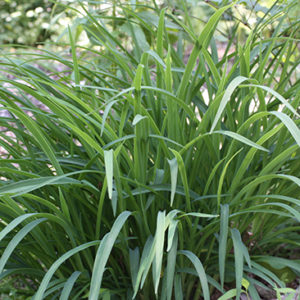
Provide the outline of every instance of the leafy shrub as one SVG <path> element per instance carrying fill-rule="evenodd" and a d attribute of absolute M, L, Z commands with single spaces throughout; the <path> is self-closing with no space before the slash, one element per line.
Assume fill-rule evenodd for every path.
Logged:
<path fill-rule="evenodd" d="M 50 0 L 5 0 L 0 2 L 0 44 L 16 44 L 35 45 L 57 35 L 60 30 L 61 26 L 57 24 L 51 26 L 50 21 L 52 15 L 62 12 L 62 9 L 54 9 L 54 2 Z"/>
<path fill-rule="evenodd" d="M 296 53 L 297 21 L 282 27 L 293 5 L 281 5 L 277 13 L 269 18 L 269 11 L 256 25 L 243 45 L 235 45 L 234 34 L 228 41 L 224 54 L 220 58 L 214 38 L 220 16 L 233 5 L 218 8 L 197 37 L 186 16 L 185 23 L 165 8 L 121 5 L 113 10 L 100 11 L 91 4 L 88 8 L 82 4 L 82 15 L 69 30 L 71 56 L 53 52 L 27 53 L 13 54 L 3 54 L 1 58 L 2 77 L 0 93 L 2 109 L 9 113 L 0 119 L 2 128 L 0 143 L 4 150 L 1 161 L 1 186 L 0 190 L 1 240 L 0 278 L 15 275 L 30 279 L 34 300 L 47 298 L 96 299 L 154 299 L 156 295 L 160 299 L 188 299 L 209 298 L 212 293 L 233 289 L 233 295 L 247 294 L 258 300 L 260 290 L 284 288 L 299 275 L 300 263 L 295 257 L 299 246 L 299 148 L 300 144 L 299 115 L 299 82 L 296 75 L 299 59 L 289 60 L 289 53 Z M 83 29 L 94 45 L 80 48 L 74 41 Z M 260 32 L 278 19 L 274 34 L 268 39 L 261 39 Z M 187 50 L 191 43 L 193 48 L 185 64 Z M 65 71 L 56 72 L 55 64 Z M 122 33 L 114 31 L 122 25 Z"/>

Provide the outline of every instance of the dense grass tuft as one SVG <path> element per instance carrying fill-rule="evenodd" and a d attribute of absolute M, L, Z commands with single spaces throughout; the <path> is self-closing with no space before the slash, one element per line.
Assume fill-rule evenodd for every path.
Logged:
<path fill-rule="evenodd" d="M 183 18 L 157 5 L 131 5 L 111 0 L 112 8 L 101 11 L 92 2 L 88 5 L 78 1 L 78 19 L 65 31 L 69 38 L 68 53 L 55 51 L 24 49 L 14 53 L 3 49 L 0 58 L 0 102 L 3 115 L 0 119 L 0 144 L 2 148 L 0 166 L 0 279 L 17 277 L 26 280 L 34 300 L 47 299 L 206 299 L 216 293 L 221 295 L 229 290 L 229 298 L 246 293 L 253 299 L 259 299 L 262 291 L 285 287 L 300 275 L 299 249 L 300 191 L 300 128 L 299 107 L 300 97 L 298 39 L 299 21 L 288 18 L 295 5 L 278 1 L 260 17 L 245 41 L 237 40 L 241 25 L 237 22 L 226 42 L 227 47 L 221 57 L 215 37 L 219 31 L 218 23 L 233 11 L 235 3 L 216 8 L 198 36 L 194 30 L 187 5 L 182 1 Z M 84 31 L 91 42 L 88 47 L 79 46 L 78 37 Z M 267 39 L 264 33 L 272 24 L 273 30 Z"/>

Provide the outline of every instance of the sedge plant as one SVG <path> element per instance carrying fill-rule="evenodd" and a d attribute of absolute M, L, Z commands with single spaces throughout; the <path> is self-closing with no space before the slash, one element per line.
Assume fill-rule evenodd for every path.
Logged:
<path fill-rule="evenodd" d="M 209 299 L 214 294 L 223 295 L 222 299 L 239 298 L 242 293 L 259 300 L 261 290 L 287 289 L 285 285 L 299 276 L 300 262 L 296 255 L 300 245 L 299 231 L 300 181 L 300 120 L 299 115 L 300 85 L 297 73 L 299 59 L 297 33 L 300 21 L 287 19 L 296 5 L 276 1 L 258 20 L 245 41 L 237 46 L 235 36 L 240 24 L 233 25 L 224 54 L 220 55 L 215 37 L 225 14 L 231 12 L 237 3 L 213 6 L 213 13 L 198 35 L 194 32 L 187 4 L 182 0 L 182 18 L 153 2 L 133 5 L 112 0 L 109 7 L 101 11 L 98 4 L 78 1 L 78 5 L 64 8 L 78 12 L 78 19 L 64 31 L 70 41 L 60 51 L 21 49 L 15 53 L 2 49 L 0 59 L 1 77 L 0 81 L 1 125 L 0 198 L 0 280 L 15 278 L 23 279 L 31 292 L 30 299 Z M 84 32 L 89 39 L 89 46 L 78 45 L 78 37 Z M 269 38 L 264 38 L 264 33 L 271 25 L 275 28 Z"/>

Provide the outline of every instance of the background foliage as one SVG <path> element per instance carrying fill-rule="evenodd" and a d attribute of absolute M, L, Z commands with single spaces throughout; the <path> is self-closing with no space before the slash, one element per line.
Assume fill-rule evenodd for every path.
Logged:
<path fill-rule="evenodd" d="M 68 24 L 70 24 L 76 17 L 72 10 L 68 8 L 68 4 L 77 9 L 80 7 L 76 1 L 71 1 L 61 0 L 56 3 L 52 0 L 4 0 L 0 2 L 0 44 L 16 44 L 35 45 L 49 41 L 57 41 Z M 256 1 L 252 0 L 240 1 L 238 9 L 231 9 L 224 14 L 220 21 L 222 33 L 229 35 L 236 20 L 240 21 L 240 30 L 244 34 L 248 34 L 250 29 L 275 1 L 265 0 Z M 196 34 L 199 34 L 208 18 L 214 12 L 213 7 L 217 7 L 222 1 L 210 1 L 212 6 L 206 5 L 205 1 L 190 0 L 186 1 L 175 0 L 169 1 L 156 1 L 160 7 L 166 6 L 171 10 L 174 15 L 181 15 L 184 11 L 188 12 L 191 25 Z M 290 20 L 297 18 L 299 14 L 300 5 L 288 13 Z M 103 1 L 98 2 L 105 5 L 109 4 L 116 5 L 120 3 L 126 4 L 127 1 L 112 1 L 107 2 Z M 265 30 L 264 34 L 268 35 L 272 32 L 273 24 L 271 23 Z M 219 40 L 227 41 L 220 32 L 216 32 L 215 37 Z M 288 4 L 293 2 L 292 0 L 282 0 L 276 2 Z M 150 1 L 135 1 L 140 5 L 147 5 Z M 243 39 L 240 32 L 239 37 Z M 229 1 L 224 1 L 224 4 Z"/>
<path fill-rule="evenodd" d="M 62 26 L 65 26 L 70 20 L 67 15 L 60 15 L 61 20 L 53 23 L 53 17 L 58 14 L 63 12 L 63 8 L 58 8 L 53 1 L 47 0 L 4 0 L 0 2 L 0 44 L 15 44 L 36 45 L 36 43 L 41 43 L 48 39 L 56 39 L 61 31 Z"/>

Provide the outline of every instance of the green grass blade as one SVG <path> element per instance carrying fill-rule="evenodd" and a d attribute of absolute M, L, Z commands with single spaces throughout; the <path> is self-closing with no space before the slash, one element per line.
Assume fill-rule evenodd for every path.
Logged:
<path fill-rule="evenodd" d="M 244 86 L 254 87 L 257 87 L 262 89 L 268 92 L 274 96 L 278 99 L 279 99 L 281 103 L 285 105 L 292 113 L 299 117 L 300 117 L 300 116 L 292 105 L 281 95 L 271 88 L 270 88 L 266 86 L 251 84 L 247 85 Z"/>
<path fill-rule="evenodd" d="M 181 155 L 180 154 L 180 153 L 173 149 L 170 149 L 174 155 L 176 159 L 181 177 L 183 185 L 185 190 L 187 205 L 187 210 L 190 211 L 191 211 L 191 205 L 189 189 L 188 183 L 187 176 L 184 163 Z"/>
<path fill-rule="evenodd" d="M 227 247 L 228 229 L 229 212 L 229 208 L 228 204 L 224 204 L 226 205 L 221 205 L 221 212 L 220 227 L 219 248 L 219 258 L 218 256 L 219 262 L 219 267 L 220 279 L 222 288 L 224 288 L 225 272 L 226 255 L 227 251 Z"/>
<path fill-rule="evenodd" d="M 300 266 L 300 264 L 298 260 L 294 260 L 278 257 L 262 255 L 263 256 L 259 256 L 254 260 L 257 262 L 263 262 L 268 264 L 271 266 L 275 267 L 275 269 L 282 269 L 286 267 L 290 268 L 295 271 L 298 272 L 299 272 Z"/>
<path fill-rule="evenodd" d="M 203 296 L 205 300 L 209 300 L 210 299 L 210 295 L 208 285 L 206 274 L 202 264 L 197 256 L 193 253 L 189 251 L 185 250 L 180 250 L 178 253 L 185 255 L 191 261 L 195 268 L 200 280 L 203 293 Z"/>
<path fill-rule="evenodd" d="M 81 184 L 81 182 L 75 179 L 67 177 L 68 175 L 67 173 L 66 175 L 58 176 L 51 176 L 47 177 L 30 179 L 19 181 L 15 183 L 12 183 L 0 188 L 0 195 L 11 194 L 9 195 L 17 196 L 22 195 L 41 188 L 42 187 L 49 185 L 55 185 L 76 184 Z"/>
<path fill-rule="evenodd" d="M 111 109 L 113 105 L 119 101 L 120 100 L 113 100 L 115 101 L 111 101 L 106 105 L 102 118 L 101 132 L 100 135 L 102 136 L 104 131 L 106 120 Z"/>
<path fill-rule="evenodd" d="M 143 287 L 146 277 L 150 268 L 151 264 L 153 261 L 155 254 L 155 239 L 151 236 L 149 236 L 145 244 L 142 255 L 138 272 L 136 278 L 136 282 L 134 287 L 134 291 L 133 300 L 136 296 L 140 285 L 141 285 L 141 289 Z"/>
<path fill-rule="evenodd" d="M 197 59 L 202 47 L 206 49 L 210 41 L 210 39 L 211 33 L 217 24 L 223 13 L 233 5 L 234 4 L 230 4 L 230 5 L 222 7 L 222 8 L 216 11 L 206 24 L 201 33 L 191 53 L 182 78 L 181 81 L 177 94 L 179 99 L 185 99 L 184 95 L 185 96 L 188 84 Z"/>
<path fill-rule="evenodd" d="M 169 221 L 168 232 L 168 239 L 167 248 L 167 252 L 169 252 L 172 246 L 173 242 L 174 236 L 176 232 L 177 225 L 179 221 L 174 219 L 179 212 L 178 210 L 173 210 L 167 215 L 168 223 Z"/>
<path fill-rule="evenodd" d="M 73 64 L 74 68 L 73 69 L 75 79 L 75 83 L 78 87 L 80 83 L 80 77 L 78 64 L 76 52 L 76 46 L 75 46 L 71 30 L 69 26 L 68 25 L 69 40 L 70 40 L 72 56 L 73 60 Z"/>
<path fill-rule="evenodd" d="M 163 250 L 164 245 L 165 227 L 166 218 L 165 211 L 161 212 L 159 212 L 157 218 L 157 222 L 155 238 L 155 255 L 153 265 L 153 277 L 155 293 L 157 296 L 158 290 L 158 286 L 159 286 L 161 270 L 162 266 Z"/>
<path fill-rule="evenodd" d="M 183 297 L 183 293 L 181 280 L 181 276 L 178 274 L 176 274 L 175 277 L 174 290 L 175 296 L 175 300 L 181 300 L 185 299 Z"/>
<path fill-rule="evenodd" d="M 110 199 L 112 199 L 113 185 L 113 151 L 112 149 L 108 151 L 104 150 L 104 155 L 105 169 L 107 178 L 108 194 Z M 115 214 L 115 211 L 114 212 Z"/>
<path fill-rule="evenodd" d="M 284 113 L 277 111 L 271 111 L 273 112 L 269 112 L 279 118 L 284 124 L 287 128 L 299 146 L 300 146 L 300 130 L 289 116 Z"/>
<path fill-rule="evenodd" d="M 115 241 L 120 231 L 128 217 L 132 214 L 128 211 L 124 211 L 117 217 L 111 230 L 103 239 L 101 242 L 96 255 L 92 276 L 90 290 L 89 299 L 92 300 L 98 299 L 104 271 L 105 271 L 105 266 L 106 264 Z"/>
<path fill-rule="evenodd" d="M 230 82 L 230 83 L 226 89 L 224 94 L 219 105 L 219 107 L 210 130 L 211 134 L 213 132 L 222 114 L 234 91 L 241 83 L 249 79 L 247 78 L 242 76 L 238 76 Z"/>
<path fill-rule="evenodd" d="M 47 220 L 46 218 L 42 218 L 31 222 L 23 227 L 14 237 L 9 243 L 6 247 L 1 257 L 0 262 L 0 274 L 2 273 L 5 266 L 5 265 L 9 259 L 10 256 L 15 249 L 25 236 L 31 231 L 38 225 L 43 222 Z"/>
<path fill-rule="evenodd" d="M 36 213 L 29 213 L 27 214 L 21 215 L 16 218 L 12 221 L 6 226 L 5 227 L 0 233 L 0 241 L 10 232 L 15 229 L 18 225 L 28 218 L 32 216 L 36 215 Z"/>
<path fill-rule="evenodd" d="M 171 191 L 170 206 L 173 206 L 173 203 L 175 195 L 176 188 L 177 182 L 178 168 L 178 164 L 176 158 L 173 159 L 168 161 L 170 167 L 171 179 Z"/>
<path fill-rule="evenodd" d="M 225 131 L 219 130 L 220 131 L 215 131 L 211 133 L 219 133 L 230 137 L 247 145 L 266 152 L 269 152 L 269 150 L 255 143 L 241 135 L 238 134 L 234 132 L 229 131 Z"/>
<path fill-rule="evenodd" d="M 59 267 L 68 259 L 79 252 L 84 250 L 92 246 L 98 245 L 100 241 L 92 241 L 94 242 L 89 242 L 76 247 L 76 248 L 70 250 L 64 254 L 58 259 L 54 262 L 45 275 L 33 299 L 34 300 L 42 300 L 44 297 L 44 295 L 51 279 L 54 274 Z"/>
<path fill-rule="evenodd" d="M 166 276 L 167 276 L 166 280 L 167 300 L 171 300 L 172 296 L 172 292 L 174 284 L 174 280 L 176 263 L 177 252 L 178 240 L 178 236 L 177 231 L 174 235 L 173 242 L 167 257 L 167 272 Z"/>
<path fill-rule="evenodd" d="M 72 274 L 68 279 L 65 284 L 61 294 L 59 300 L 68 300 L 72 291 L 74 285 L 79 276 L 80 276 L 81 272 L 77 271 L 76 271 L 72 273 Z"/>
<path fill-rule="evenodd" d="M 48 141 L 43 133 L 36 123 L 32 120 L 24 113 L 17 110 L 11 108 L 10 111 L 16 115 L 19 118 L 32 134 L 36 140 L 38 142 L 45 153 L 49 158 L 54 167 L 55 168 L 58 175 L 62 175 L 64 173 L 63 172 L 50 143 Z"/>
<path fill-rule="evenodd" d="M 227 300 L 231 299 L 237 295 L 237 289 L 232 289 L 228 291 L 220 297 L 219 296 L 218 300 Z"/>
<path fill-rule="evenodd" d="M 163 58 L 163 46 L 164 38 L 163 40 L 164 29 L 165 11 L 166 10 L 165 8 L 161 10 L 159 18 L 159 22 L 157 30 L 157 52 L 160 58 Z"/>
<path fill-rule="evenodd" d="M 217 198 L 218 203 L 217 204 L 217 211 L 219 212 L 220 207 L 221 203 L 222 185 L 223 187 L 224 179 L 226 174 L 227 168 L 228 170 L 229 165 L 236 155 L 237 155 L 243 150 L 241 149 L 240 149 L 231 157 L 225 165 L 222 171 L 219 182 L 218 186 L 217 195 L 218 195 Z"/>
<path fill-rule="evenodd" d="M 129 250 L 130 268 L 132 284 L 133 288 L 135 287 L 137 278 L 139 263 L 140 257 L 139 248 L 137 247 L 133 250 Z"/>
<path fill-rule="evenodd" d="M 194 212 L 190 213 L 185 213 L 180 216 L 181 217 L 188 216 L 192 216 L 202 218 L 215 218 L 219 216 L 220 215 L 216 215 L 201 213 Z"/>
<path fill-rule="evenodd" d="M 243 255 L 242 242 L 241 237 L 239 231 L 235 228 L 231 230 L 231 234 L 233 242 L 234 248 L 235 268 L 236 291 L 236 299 L 240 298 L 242 284 L 243 274 L 244 264 L 243 259 Z"/>

